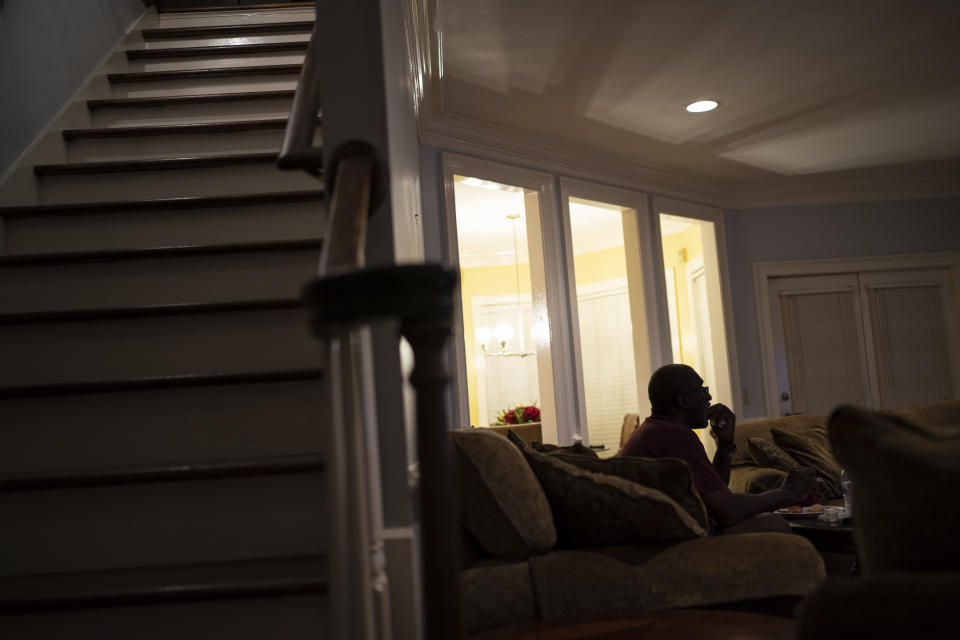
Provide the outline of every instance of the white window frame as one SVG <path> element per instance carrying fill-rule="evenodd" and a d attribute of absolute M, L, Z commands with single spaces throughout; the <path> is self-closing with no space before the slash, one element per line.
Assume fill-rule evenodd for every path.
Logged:
<path fill-rule="evenodd" d="M 444 153 L 442 157 L 443 167 L 445 212 L 443 217 L 446 257 L 451 265 L 459 267 L 455 198 L 453 175 L 463 175 L 535 191 L 539 199 L 539 221 L 528 215 L 528 232 L 531 270 L 537 260 L 543 263 L 545 292 L 533 291 L 535 314 L 538 296 L 544 296 L 549 318 L 550 338 L 549 356 L 538 353 L 538 361 L 541 366 L 541 388 L 545 394 L 552 394 L 553 398 L 541 397 L 543 442 L 568 443 L 572 438 L 577 418 L 572 382 L 573 362 L 571 352 L 566 273 L 563 250 L 563 232 L 556 207 L 557 199 L 554 176 L 546 173 L 461 155 Z M 452 349 L 453 389 L 453 413 L 456 427 L 470 425 L 467 391 L 467 356 L 464 348 L 462 300 L 459 287 L 455 293 Z M 548 371 L 550 379 L 544 381 L 542 371 Z M 549 407 L 553 407 L 555 415 L 550 416 Z M 537 255 L 538 246 L 543 254 Z"/>
<path fill-rule="evenodd" d="M 639 317 L 633 317 L 633 304 L 631 304 L 631 317 L 635 339 L 639 346 L 639 353 L 635 353 L 635 366 L 652 371 L 668 361 L 662 351 L 662 340 L 658 339 L 663 327 L 669 327 L 669 319 L 664 324 L 657 309 L 656 291 L 657 283 L 655 253 L 649 213 L 649 197 L 645 193 L 569 178 L 560 178 L 560 197 L 563 214 L 564 256 L 567 265 L 573 265 L 573 247 L 569 205 L 570 198 L 584 199 L 636 210 L 636 238 L 639 262 L 632 265 L 628 255 L 628 272 L 639 268 L 641 276 L 639 293 L 642 297 Z M 570 310 L 571 343 L 574 359 L 571 375 L 575 380 L 576 407 L 578 419 L 576 424 L 584 427 L 576 435 L 588 443 L 585 388 L 582 378 L 582 356 L 575 276 L 572 268 L 567 268 L 567 298 L 571 301 Z M 638 370 L 637 375 L 639 411 L 645 413 L 647 399 L 646 382 Z M 625 249 L 634 242 L 625 234 Z M 666 354 L 670 354 L 670 346 L 668 342 Z"/>
<path fill-rule="evenodd" d="M 718 336 L 714 326 L 712 340 L 722 340 L 726 350 L 726 361 L 715 359 L 715 365 L 720 366 L 726 365 L 729 377 L 730 400 L 733 412 L 740 414 L 742 410 L 742 400 L 733 315 L 732 296 L 730 290 L 730 280 L 726 249 L 726 243 L 723 212 L 717 208 L 682 201 L 671 198 L 652 197 L 651 217 L 653 235 L 657 240 L 655 248 L 659 276 L 656 291 L 660 326 L 667 328 L 658 334 L 660 339 L 662 352 L 672 359 L 666 289 L 661 237 L 660 214 L 674 215 L 713 223 L 714 227 L 717 257 L 719 290 L 723 321 L 722 334 Z M 711 248 L 704 246 L 704 254 Z M 709 383 L 716 386 L 716 380 Z"/>

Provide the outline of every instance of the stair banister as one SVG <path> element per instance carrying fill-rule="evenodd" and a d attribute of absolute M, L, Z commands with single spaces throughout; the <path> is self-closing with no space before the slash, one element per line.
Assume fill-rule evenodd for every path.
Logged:
<path fill-rule="evenodd" d="M 319 338 L 325 375 L 322 393 L 327 412 L 329 500 L 331 506 L 330 545 L 331 622 L 333 638 L 388 640 L 392 635 L 388 578 L 383 533 L 377 406 L 373 381 L 375 361 L 370 322 L 385 319 L 397 320 L 399 332 L 413 349 L 414 368 L 409 379 L 416 393 L 416 422 L 419 481 L 413 489 L 415 509 L 420 515 L 421 560 L 419 581 L 422 600 L 419 636 L 431 640 L 448 640 L 460 637 L 458 582 L 460 555 L 452 468 L 447 431 L 450 424 L 445 393 L 449 380 L 444 353 L 451 330 L 453 291 L 458 278 L 457 271 L 438 265 L 364 267 L 367 220 L 390 192 L 386 166 L 371 143 L 353 139 L 336 146 L 323 167 L 323 150 L 312 145 L 321 104 L 319 27 L 322 23 L 318 18 L 308 46 L 278 160 L 280 169 L 299 169 L 315 175 L 323 173 L 330 199 L 317 277 L 306 286 L 304 296 L 313 333 Z"/>
<path fill-rule="evenodd" d="M 301 169 L 316 174 L 320 173 L 322 165 L 322 148 L 313 146 L 321 97 L 317 56 L 321 53 L 318 21 L 312 32 L 295 92 L 288 123 L 278 158 L 278 166 L 282 169 Z"/>
<path fill-rule="evenodd" d="M 334 520 L 331 524 L 331 605 L 335 638 L 390 638 L 387 574 L 383 551 L 376 409 L 372 380 L 374 361 L 368 322 L 385 318 L 398 320 L 399 333 L 409 341 L 414 354 L 414 368 L 409 379 L 416 392 L 417 439 L 420 479 L 414 498 L 421 515 L 422 551 L 423 637 L 446 640 L 460 636 L 457 590 L 459 556 L 450 452 L 446 434 L 449 423 L 445 397 L 449 377 L 443 353 L 451 331 L 453 290 L 458 278 L 455 270 L 437 265 L 363 267 L 366 219 L 385 182 L 373 149 L 361 142 L 347 142 L 332 154 L 327 179 L 333 186 L 318 278 L 307 285 L 304 295 L 313 331 L 321 341 L 328 373 L 323 396 L 329 413 L 330 498 Z"/>

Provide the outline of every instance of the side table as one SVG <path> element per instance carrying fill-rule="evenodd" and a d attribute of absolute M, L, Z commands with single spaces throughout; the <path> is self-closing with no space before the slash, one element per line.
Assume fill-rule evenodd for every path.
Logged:
<path fill-rule="evenodd" d="M 841 553 L 853 555 L 853 559 L 850 569 L 850 576 L 854 577 L 860 574 L 860 567 L 856 552 L 855 537 L 855 527 L 852 519 L 845 519 L 836 524 L 820 522 L 817 518 L 787 518 L 791 531 L 808 539 L 818 551 L 826 553 Z"/>

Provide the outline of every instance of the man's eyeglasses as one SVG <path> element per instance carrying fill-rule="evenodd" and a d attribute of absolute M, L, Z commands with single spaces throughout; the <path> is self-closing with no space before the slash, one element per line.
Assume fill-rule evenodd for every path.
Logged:
<path fill-rule="evenodd" d="M 704 395 L 709 395 L 709 386 L 702 386 L 697 388 L 689 390 L 685 393 L 700 393 Z"/>

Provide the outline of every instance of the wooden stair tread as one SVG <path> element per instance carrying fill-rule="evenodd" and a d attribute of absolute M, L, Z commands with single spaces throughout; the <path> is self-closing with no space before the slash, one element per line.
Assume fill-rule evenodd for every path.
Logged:
<path fill-rule="evenodd" d="M 295 297 L 207 303 L 181 303 L 119 307 L 94 308 L 0 313 L 0 325 L 75 322 L 125 318 L 156 317 L 183 315 L 262 311 L 303 308 L 302 299 Z"/>
<path fill-rule="evenodd" d="M 158 107 L 177 105 L 253 101 L 293 99 L 295 90 L 273 90 L 232 93 L 226 93 L 149 97 L 93 99 L 87 101 L 88 109 L 125 108 Z"/>
<path fill-rule="evenodd" d="M 163 389 L 251 384 L 280 383 L 322 379 L 323 373 L 322 368 L 240 373 L 194 374 L 182 374 L 166 376 L 111 380 L 28 385 L 0 386 L 0 399 L 16 399 L 68 395 L 78 395 L 98 393 L 129 392 Z"/>
<path fill-rule="evenodd" d="M 0 474 L 0 491 L 29 491 L 85 487 L 189 481 L 274 475 L 284 475 L 321 472 L 325 469 L 326 459 L 322 453 L 275 455 L 254 458 L 223 460 L 202 460 L 186 462 L 133 465 L 109 467 L 50 470 Z"/>
<path fill-rule="evenodd" d="M 281 117 L 269 119 L 189 124 L 160 125 L 150 126 L 133 126 L 63 130 L 62 134 L 65 140 L 71 141 L 85 139 L 120 138 L 127 137 L 173 135 L 236 132 L 259 130 L 284 130 L 289 120 Z"/>
<path fill-rule="evenodd" d="M 326 193 L 321 189 L 316 190 L 216 196 L 191 196 L 129 201 L 89 202 L 41 205 L 29 205 L 9 207 L 0 207 L 0 217 L 11 219 L 46 216 L 102 214 L 172 210 L 264 205 L 316 201 L 323 201 Z"/>
<path fill-rule="evenodd" d="M 0 611 L 10 612 L 98 606 L 119 606 L 153 603 L 276 595 L 322 594 L 328 590 L 327 561 L 323 555 L 253 559 L 224 562 L 142 567 L 82 572 L 41 574 L 0 578 Z"/>
<path fill-rule="evenodd" d="M 302 64 L 285 64 L 281 65 L 264 65 L 233 67 L 221 67 L 205 69 L 193 69 L 162 71 L 124 72 L 108 73 L 107 78 L 111 84 L 130 83 L 138 83 L 216 77 L 241 77 L 261 75 L 290 75 L 299 74 L 302 68 Z"/>
<path fill-rule="evenodd" d="M 250 11 L 262 9 L 303 8 L 315 8 L 315 2 L 311 1 L 307 2 L 303 1 L 294 1 L 290 2 L 264 3 L 258 4 L 217 6 L 189 7 L 178 8 L 159 9 L 158 13 L 164 14 L 179 13 L 213 12 L 220 11 L 241 11 L 245 10 Z"/>
<path fill-rule="evenodd" d="M 265 153 L 227 154 L 189 156 L 171 158 L 158 158 L 139 160 L 102 161 L 34 165 L 34 173 L 39 176 L 62 175 L 79 175 L 122 172 L 173 170 L 276 163 L 277 152 Z"/>
<path fill-rule="evenodd" d="M 157 49 L 130 49 L 125 52 L 128 60 L 136 60 L 189 57 L 222 57 L 238 55 L 254 55 L 266 53 L 274 53 L 306 51 L 308 41 L 296 41 L 294 42 L 261 43 L 234 45 L 218 45 L 195 47 L 181 47 Z"/>
<path fill-rule="evenodd" d="M 212 244 L 167 246 L 130 249 L 120 249 L 97 251 L 59 252 L 0 255 L 0 268 L 93 262 L 110 262 L 114 261 L 240 253 L 253 253 L 319 250 L 322 245 L 322 239 L 316 238 L 306 239 Z"/>
<path fill-rule="evenodd" d="M 244 25 L 223 25 L 188 27 L 142 29 L 142 37 L 146 40 L 170 39 L 211 36 L 215 37 L 222 36 L 242 35 L 275 33 L 308 32 L 313 30 L 315 22 L 311 21 L 299 21 L 264 23 Z"/>

